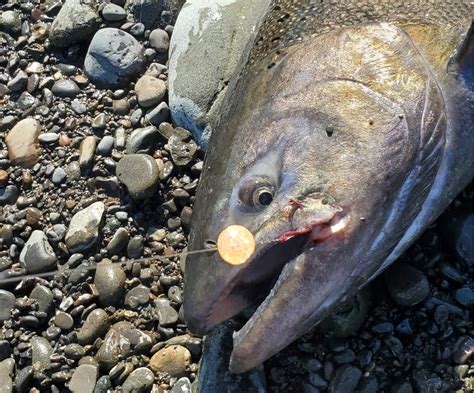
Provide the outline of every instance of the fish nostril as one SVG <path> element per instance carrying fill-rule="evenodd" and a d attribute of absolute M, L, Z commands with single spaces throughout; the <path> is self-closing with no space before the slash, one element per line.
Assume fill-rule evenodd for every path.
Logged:
<path fill-rule="evenodd" d="M 208 239 L 204 241 L 204 248 L 207 249 L 215 249 L 216 247 L 216 241 L 215 241 L 211 239 Z"/>

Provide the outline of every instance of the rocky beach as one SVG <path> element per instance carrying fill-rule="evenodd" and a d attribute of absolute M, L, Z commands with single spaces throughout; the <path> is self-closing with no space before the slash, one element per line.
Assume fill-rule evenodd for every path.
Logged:
<path fill-rule="evenodd" d="M 189 228 L 195 195 L 203 163 L 207 129 L 193 125 L 216 115 L 215 100 L 227 85 L 228 67 L 204 72 L 200 63 L 169 64 L 170 42 L 181 1 L 129 0 L 96 1 L 88 0 L 6 0 L 0 8 L 0 393 L 19 392 L 163 392 L 182 393 L 205 390 L 198 385 L 199 365 L 203 356 L 203 338 L 189 334 L 182 314 L 183 273 Z M 392 268 L 333 316 L 265 364 L 251 387 L 239 387 L 237 381 L 230 382 L 229 391 L 262 391 L 264 385 L 269 392 L 344 393 L 474 392 L 474 190 L 472 184 Z M 198 95 L 192 98 L 202 107 L 200 112 L 179 96 L 183 82 Z M 210 74 L 224 72 L 220 84 L 199 88 Z M 209 391 L 218 385 L 219 374 L 207 369 Z M 220 60 L 229 48 L 211 41 Z M 203 77 L 191 86 L 187 66 Z M 168 66 L 173 77 L 174 93 L 169 94 Z M 214 98 L 199 102 L 199 94 Z M 226 356 L 209 350 L 211 356 Z M 259 13 L 250 7 L 248 13 Z"/>

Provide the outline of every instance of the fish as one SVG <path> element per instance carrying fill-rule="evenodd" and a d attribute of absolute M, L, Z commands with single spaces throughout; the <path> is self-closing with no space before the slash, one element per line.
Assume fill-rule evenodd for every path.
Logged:
<path fill-rule="evenodd" d="M 244 55 L 240 70 L 230 83 L 217 125 L 210 140 L 194 205 L 188 249 L 199 249 L 214 242 L 223 229 L 230 225 L 240 225 L 250 229 L 258 245 L 251 258 L 241 266 L 225 265 L 216 252 L 188 256 L 185 269 L 184 316 L 191 332 L 204 335 L 224 321 L 246 310 L 253 312 L 243 327 L 234 333 L 229 370 L 234 373 L 241 373 L 256 367 L 300 337 L 331 313 L 339 303 L 352 297 L 398 258 L 446 208 L 459 192 L 472 180 L 474 171 L 474 2 L 465 0 L 436 1 L 302 0 L 272 0 L 256 36 Z"/>

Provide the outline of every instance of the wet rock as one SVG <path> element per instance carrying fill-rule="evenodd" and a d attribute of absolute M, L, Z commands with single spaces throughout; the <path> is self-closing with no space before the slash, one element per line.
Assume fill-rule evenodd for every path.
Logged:
<path fill-rule="evenodd" d="M 173 377 L 179 377 L 186 376 L 191 362 L 191 354 L 187 349 L 181 346 L 175 345 L 160 350 L 151 357 L 150 362 L 150 366 L 152 370 L 158 373 L 165 373 Z"/>
<path fill-rule="evenodd" d="M 60 11 L 53 22 L 49 36 L 52 45 L 57 46 L 70 46 L 77 43 L 89 40 L 98 29 L 101 21 L 97 11 L 97 3 L 92 0 L 66 0 Z"/>
<path fill-rule="evenodd" d="M 126 276 L 120 265 L 110 263 L 110 261 L 105 261 L 98 264 L 95 275 L 94 283 L 99 294 L 99 301 L 103 306 L 117 305 L 122 302 L 125 291 L 124 284 L 125 284 Z"/>
<path fill-rule="evenodd" d="M 144 154 L 131 154 L 123 157 L 119 162 L 116 169 L 116 172 L 119 179 L 127 188 L 132 198 L 138 200 L 145 199 L 153 194 L 155 191 L 159 182 L 159 170 L 155 160 L 151 156 Z"/>
<path fill-rule="evenodd" d="M 107 21 L 112 22 L 116 22 L 121 21 L 126 18 L 126 11 L 121 7 L 115 4 L 106 4 L 102 11 L 102 17 Z"/>
<path fill-rule="evenodd" d="M 165 82 L 160 79 L 144 74 L 137 82 L 135 86 L 135 90 L 137 95 L 140 106 L 147 108 L 154 106 L 161 102 L 164 97 L 166 93 L 166 87 Z"/>
<path fill-rule="evenodd" d="M 362 372 L 357 368 L 353 366 L 349 365 L 338 367 L 331 378 L 328 389 L 328 393 L 353 393 L 356 389 L 359 382 L 362 376 Z"/>
<path fill-rule="evenodd" d="M 463 364 L 467 363 L 474 353 L 474 339 L 470 337 L 463 337 L 458 344 L 457 348 L 453 355 L 453 359 L 456 364 Z"/>
<path fill-rule="evenodd" d="M 150 154 L 154 150 L 158 143 L 160 139 L 160 134 L 155 126 L 149 126 L 144 128 L 140 128 L 133 131 L 127 141 L 126 147 L 126 151 L 128 155 L 135 154 Z"/>
<path fill-rule="evenodd" d="M 53 93 L 55 95 L 62 98 L 67 98 L 65 97 L 74 98 L 78 93 L 79 95 L 80 90 L 76 83 L 73 80 L 69 79 L 60 79 L 54 83 L 51 90 Z"/>
<path fill-rule="evenodd" d="M 77 333 L 77 339 L 79 343 L 83 345 L 92 344 L 97 338 L 102 337 L 106 334 L 109 328 L 108 315 L 104 310 L 99 308 L 94 310 L 89 314 L 84 323 Z"/>
<path fill-rule="evenodd" d="M 143 47 L 133 36 L 121 30 L 114 28 L 106 28 L 98 31 L 94 36 L 89 47 L 85 60 L 84 69 L 87 75 L 92 82 L 101 87 L 115 87 L 126 83 L 143 69 L 144 64 Z"/>
<path fill-rule="evenodd" d="M 72 218 L 65 239 L 68 249 L 72 252 L 80 252 L 89 249 L 96 241 L 99 235 L 98 231 L 105 209 L 103 202 L 95 202 L 86 208 L 78 212 Z"/>
<path fill-rule="evenodd" d="M 33 367 L 31 366 L 26 366 L 17 372 L 15 379 L 15 383 L 16 391 L 19 393 L 25 393 L 30 392 L 31 380 L 32 382 L 33 374 Z"/>
<path fill-rule="evenodd" d="M 20 255 L 20 264 L 25 268 L 28 273 L 39 273 L 55 269 L 57 260 L 57 258 L 54 251 L 50 245 L 46 236 L 43 231 L 37 230 L 33 231 L 25 245 Z"/>
<path fill-rule="evenodd" d="M 7 359 L 0 362 L 0 379 L 1 383 L 0 390 L 1 393 L 8 393 L 13 392 L 13 380 L 12 378 L 14 375 L 15 362 L 14 359 Z"/>
<path fill-rule="evenodd" d="M 471 288 L 465 287 L 466 288 L 461 288 L 456 291 L 455 297 L 458 302 L 459 303 L 465 307 L 470 308 L 474 307 L 474 292 Z"/>
<path fill-rule="evenodd" d="M 125 381 L 122 386 L 122 393 L 137 393 L 146 392 L 150 390 L 153 385 L 154 379 L 155 378 L 153 372 L 149 369 L 145 367 L 140 367 L 135 370 L 129 375 Z"/>
<path fill-rule="evenodd" d="M 53 352 L 53 349 L 47 339 L 42 337 L 34 336 L 31 341 L 32 365 L 35 371 L 42 371 L 50 366 L 51 362 L 50 357 Z"/>
<path fill-rule="evenodd" d="M 0 189 L 0 206 L 9 205 L 14 205 L 17 201 L 20 195 L 20 191 L 19 191 L 17 186 L 13 185 L 8 185 L 10 186 L 2 187 Z"/>
<path fill-rule="evenodd" d="M 169 300 L 165 299 L 155 299 L 155 308 L 159 322 L 161 326 L 171 326 L 177 323 L 179 317 L 177 312 L 170 304 Z"/>
<path fill-rule="evenodd" d="M 143 285 L 138 285 L 130 290 L 127 294 L 125 298 L 125 304 L 132 308 L 136 308 L 137 306 L 147 304 L 150 298 L 150 289 Z"/>
<path fill-rule="evenodd" d="M 54 323 L 55 325 L 63 330 L 71 330 L 74 325 L 74 321 L 70 314 L 60 311 L 55 315 L 54 319 Z"/>
<path fill-rule="evenodd" d="M 39 140 L 38 140 L 41 130 L 40 122 L 32 118 L 26 118 L 17 123 L 9 132 L 5 140 L 7 145 L 9 158 L 13 164 L 22 166 L 26 168 L 31 167 L 38 161 L 40 152 Z"/>
<path fill-rule="evenodd" d="M 26 88 L 28 80 L 28 76 L 25 71 L 19 70 L 15 75 L 7 84 L 7 88 L 11 91 L 16 92 L 20 92 L 24 90 Z"/>
<path fill-rule="evenodd" d="M 34 288 L 29 297 L 31 299 L 36 300 L 38 311 L 48 313 L 50 312 L 54 303 L 54 295 L 50 289 L 42 285 L 39 285 Z"/>
<path fill-rule="evenodd" d="M 96 366 L 88 364 L 83 364 L 78 366 L 74 372 L 68 386 L 71 392 L 76 393 L 92 393 L 95 387 L 98 374 L 98 369 Z"/>
<path fill-rule="evenodd" d="M 168 51 L 169 47 L 169 38 L 168 34 L 165 30 L 159 29 L 155 29 L 150 33 L 149 40 L 150 46 L 155 49 L 158 53 L 165 53 Z"/>
<path fill-rule="evenodd" d="M 223 97 L 227 89 L 227 83 L 237 70 L 241 57 L 245 55 L 246 46 L 253 38 L 258 29 L 260 19 L 271 1 L 267 0 L 250 2 L 243 0 L 231 1 L 221 0 L 210 3 L 204 3 L 199 0 L 188 1 L 179 14 L 170 43 L 169 80 L 169 101 L 173 119 L 176 124 L 192 131 L 197 142 L 202 146 L 206 145 L 213 127 L 218 118 Z"/>
<path fill-rule="evenodd" d="M 389 292 L 394 301 L 403 306 L 411 307 L 423 301 L 428 295 L 430 290 L 428 281 L 424 273 L 413 267 L 402 262 L 397 262 L 384 274 L 385 281 Z"/>
<path fill-rule="evenodd" d="M 11 314 L 11 310 L 14 308 L 15 304 L 15 297 L 11 292 L 1 289 L 0 290 L 0 322 L 2 322 L 9 319 Z"/>
<path fill-rule="evenodd" d="M 120 253 L 127 245 L 129 239 L 129 235 L 128 231 L 124 228 L 119 228 L 115 233 L 114 235 L 108 244 L 106 248 L 108 252 L 109 255 L 116 255 Z"/>

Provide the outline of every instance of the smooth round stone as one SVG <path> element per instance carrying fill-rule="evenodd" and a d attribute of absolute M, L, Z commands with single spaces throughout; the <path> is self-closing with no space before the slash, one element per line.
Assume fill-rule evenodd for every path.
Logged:
<path fill-rule="evenodd" d="M 114 137 L 109 135 L 103 137 L 97 146 L 97 153 L 102 156 L 109 156 L 112 151 L 114 144 Z"/>
<path fill-rule="evenodd" d="M 96 148 L 96 140 L 94 136 L 88 136 L 81 142 L 80 149 L 79 164 L 81 168 L 87 168 L 91 165 L 93 161 Z"/>
<path fill-rule="evenodd" d="M 141 257 L 143 253 L 144 247 L 144 239 L 141 235 L 137 235 L 131 238 L 127 246 L 127 256 L 131 259 L 136 259 Z"/>
<path fill-rule="evenodd" d="M 429 283 L 424 273 L 413 267 L 412 266 L 402 262 L 397 262 L 384 275 L 385 281 L 389 292 L 394 301 L 400 305 L 410 307 L 420 303 L 428 296 L 430 288 Z"/>
<path fill-rule="evenodd" d="M 64 354 L 66 355 L 68 359 L 78 360 L 85 356 L 86 351 L 85 350 L 81 345 L 74 343 L 65 346 L 64 350 Z"/>
<path fill-rule="evenodd" d="M 68 385 L 71 392 L 76 393 L 93 393 L 95 388 L 98 374 L 98 367 L 94 365 L 86 364 L 81 364 L 76 368 Z"/>
<path fill-rule="evenodd" d="M 135 90 L 137 95 L 138 101 L 141 107 L 147 108 L 155 106 L 160 103 L 163 99 L 166 93 L 166 85 L 164 81 L 149 75 L 145 74 L 138 80 L 135 86 Z"/>
<path fill-rule="evenodd" d="M 14 165 L 19 165 L 26 168 L 31 167 L 38 161 L 40 152 L 39 139 L 38 140 L 41 130 L 41 125 L 36 119 L 30 118 L 26 118 L 17 123 L 8 133 L 7 137 L 4 139 L 7 145 L 9 158 Z"/>
<path fill-rule="evenodd" d="M 15 302 L 16 300 L 14 294 L 8 291 L 0 289 L 0 322 L 4 321 L 9 319 L 10 317 L 11 310 L 15 307 Z"/>
<path fill-rule="evenodd" d="M 143 285 L 138 285 L 130 290 L 125 297 L 125 304 L 130 307 L 135 308 L 139 305 L 143 305 L 147 303 L 150 299 L 150 289 Z"/>
<path fill-rule="evenodd" d="M 55 82 L 51 89 L 52 93 L 56 96 L 63 98 L 70 97 L 68 98 L 73 98 L 79 94 L 80 90 L 78 86 L 73 80 L 69 79 L 62 79 Z"/>
<path fill-rule="evenodd" d="M 156 29 L 151 32 L 151 33 L 149 37 L 149 42 L 151 47 L 155 49 L 158 53 L 164 53 L 168 52 L 170 42 L 168 33 L 164 30 L 160 29 Z"/>
<path fill-rule="evenodd" d="M 55 325 L 63 330 L 70 330 L 74 325 L 74 321 L 71 315 L 65 312 L 60 311 L 55 315 L 54 320 Z"/>
<path fill-rule="evenodd" d="M 122 386 L 122 393 L 132 393 L 145 392 L 149 391 L 152 387 L 154 382 L 154 373 L 149 369 L 145 367 L 141 367 L 136 369 L 129 375 L 125 381 Z"/>
<path fill-rule="evenodd" d="M 33 377 L 33 367 L 31 366 L 27 366 L 16 372 L 15 383 L 16 391 L 19 393 L 25 393 L 30 391 L 30 388 Z"/>
<path fill-rule="evenodd" d="M 49 366 L 51 362 L 50 357 L 53 352 L 53 349 L 47 339 L 37 336 L 31 338 L 32 361 L 32 365 L 35 370 L 41 372 Z"/>
<path fill-rule="evenodd" d="M 172 377 L 182 377 L 188 375 L 188 369 L 191 363 L 191 354 L 187 348 L 177 345 L 173 345 L 162 349 L 155 353 L 150 360 L 150 366 L 153 371 L 166 373 Z"/>
<path fill-rule="evenodd" d="M 108 315 L 106 311 L 99 308 L 92 311 L 87 317 L 82 326 L 77 333 L 77 337 L 78 341 L 81 345 L 85 345 L 92 344 L 97 338 L 102 337 L 106 334 L 109 328 Z"/>
<path fill-rule="evenodd" d="M 18 199 L 20 194 L 20 192 L 17 186 L 13 185 L 11 185 L 4 187 L 0 188 L 0 206 L 9 205 L 14 205 Z"/>
<path fill-rule="evenodd" d="M 50 289 L 42 285 L 37 285 L 32 291 L 29 298 L 36 300 L 37 305 L 38 307 L 38 311 L 48 313 L 50 312 L 52 307 L 54 304 L 54 295 Z"/>
<path fill-rule="evenodd" d="M 90 248 L 97 240 L 99 233 L 99 227 L 105 212 L 105 205 L 101 202 L 96 202 L 75 214 L 72 218 L 65 238 L 66 244 L 69 250 L 74 253 L 84 251 Z"/>
<path fill-rule="evenodd" d="M 109 255 L 116 255 L 120 253 L 127 246 L 129 238 L 129 234 L 127 230 L 124 228 L 119 228 L 115 233 L 114 235 L 108 244 L 106 248 L 108 252 Z"/>
<path fill-rule="evenodd" d="M 113 28 L 105 28 L 98 31 L 94 36 L 90 44 L 84 63 L 84 71 L 91 81 L 100 87 L 115 87 L 126 84 L 130 80 L 141 72 L 144 66 L 144 48 L 133 36 L 119 29 Z"/>
<path fill-rule="evenodd" d="M 361 370 L 353 366 L 349 365 L 345 365 L 340 367 L 336 370 L 331 378 L 330 383 L 328 389 L 328 393 L 353 393 L 356 389 L 359 382 L 362 376 Z"/>
<path fill-rule="evenodd" d="M 48 144 L 56 143 L 59 139 L 59 134 L 52 132 L 46 132 L 48 133 L 43 133 L 39 135 L 39 140 L 41 143 Z"/>
<path fill-rule="evenodd" d="M 123 157 L 119 162 L 116 169 L 116 173 L 119 179 L 127 188 L 132 198 L 138 200 L 146 199 L 154 193 L 159 182 L 159 170 L 155 160 L 151 156 L 144 154 L 131 154 Z"/>
<path fill-rule="evenodd" d="M 130 110 L 130 105 L 128 100 L 124 98 L 125 99 L 114 100 L 112 105 L 114 113 L 123 116 L 129 114 Z"/>
<path fill-rule="evenodd" d="M 150 126 L 141 128 L 134 130 L 130 136 L 127 141 L 126 148 L 126 153 L 130 155 L 131 154 L 150 154 L 154 149 L 157 145 L 160 140 L 160 134 L 158 130 L 155 126 Z"/>
<path fill-rule="evenodd" d="M 95 274 L 94 283 L 99 294 L 99 303 L 105 306 L 111 306 L 120 304 L 123 300 L 125 290 L 124 286 L 126 280 L 126 276 L 120 265 L 110 263 L 110 261 L 105 261 L 98 264 Z"/>
<path fill-rule="evenodd" d="M 59 184 L 63 183 L 66 179 L 67 178 L 67 174 L 65 170 L 63 168 L 59 167 L 55 169 L 52 176 L 52 182 L 55 184 Z"/>
<path fill-rule="evenodd" d="M 19 260 L 22 266 L 26 269 L 28 273 L 38 273 L 48 271 L 54 269 L 56 266 L 57 258 L 55 253 L 49 243 L 46 235 L 40 230 L 33 231 L 21 252 Z"/>
<path fill-rule="evenodd" d="M 466 307 L 470 308 L 474 307 L 474 292 L 471 288 L 465 287 L 466 288 L 461 288 L 456 291 L 455 297 L 458 302 L 462 305 Z"/>
<path fill-rule="evenodd" d="M 138 37 L 143 35 L 145 31 L 145 25 L 142 23 L 136 23 L 131 26 L 130 31 L 131 34 Z"/>
<path fill-rule="evenodd" d="M 166 102 L 162 102 L 159 104 L 153 109 L 147 112 L 145 116 L 145 121 L 154 125 L 155 126 L 159 126 L 160 124 L 169 120 L 169 116 L 170 112 L 169 108 Z"/>
<path fill-rule="evenodd" d="M 155 309 L 160 325 L 165 327 L 172 326 L 176 324 L 179 318 L 178 312 L 171 306 L 169 300 L 165 299 L 155 299 Z"/>
<path fill-rule="evenodd" d="M 108 4 L 103 8 L 102 13 L 102 17 L 107 21 L 112 22 L 116 22 L 121 21 L 126 18 L 126 11 L 121 7 L 115 4 Z"/>

